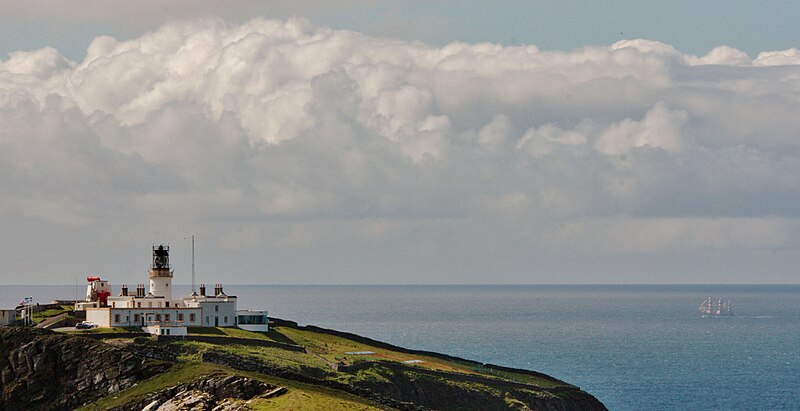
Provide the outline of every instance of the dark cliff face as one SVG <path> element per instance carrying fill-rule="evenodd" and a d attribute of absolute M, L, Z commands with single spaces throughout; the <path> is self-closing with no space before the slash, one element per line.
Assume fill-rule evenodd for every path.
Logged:
<path fill-rule="evenodd" d="M 2 396 L 0 400 L 0 409 L 11 410 L 60 410 L 73 408 L 87 402 L 127 388 L 139 381 L 153 376 L 169 367 L 169 363 L 146 359 L 130 352 L 92 339 L 56 334 L 49 331 L 18 327 L 0 327 L 0 381 L 2 385 Z"/>
<path fill-rule="evenodd" d="M 605 406 L 592 396 L 574 387 L 564 387 L 539 389 L 523 384 L 472 375 L 456 375 L 418 368 L 409 367 L 402 364 L 384 363 L 370 368 L 372 372 L 386 378 L 387 383 L 378 380 L 358 384 L 373 392 L 404 402 L 412 402 L 430 409 L 441 410 L 494 410 L 509 409 L 551 411 L 606 411 Z"/>

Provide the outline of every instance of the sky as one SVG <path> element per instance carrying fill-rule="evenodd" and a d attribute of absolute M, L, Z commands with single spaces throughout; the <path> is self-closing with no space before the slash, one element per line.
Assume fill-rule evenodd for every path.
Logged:
<path fill-rule="evenodd" d="M 727 1 L 481 2 L 288 1 L 260 2 L 127 2 L 99 1 L 0 2 L 0 268 L 0 284 L 72 284 L 76 278 L 98 274 L 118 284 L 143 282 L 152 244 L 170 243 L 177 282 L 190 282 L 190 235 L 196 235 L 198 282 L 247 284 L 798 283 L 800 233 L 800 30 L 789 18 L 800 13 L 800 3 Z"/>

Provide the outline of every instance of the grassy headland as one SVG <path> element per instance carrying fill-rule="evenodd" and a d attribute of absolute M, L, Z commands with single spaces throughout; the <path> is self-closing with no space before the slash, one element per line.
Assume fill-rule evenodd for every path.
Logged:
<path fill-rule="evenodd" d="M 290 321 L 276 320 L 270 332 L 254 332 L 233 328 L 189 328 L 187 337 L 151 338 L 127 329 L 95 329 L 79 332 L 70 332 L 68 338 L 77 338 L 81 345 L 97 347 L 88 352 L 101 352 L 141 363 L 142 371 L 135 371 L 122 383 L 116 384 L 114 374 L 128 372 L 124 367 L 110 374 L 103 371 L 98 380 L 106 394 L 86 387 L 89 382 L 73 387 L 68 379 L 64 379 L 62 391 L 76 390 L 81 410 L 109 410 L 140 409 L 150 404 L 160 404 L 177 396 L 194 395 L 192 401 L 202 401 L 203 383 L 233 378 L 247 386 L 260 383 L 264 393 L 231 394 L 222 388 L 208 404 L 220 404 L 227 400 L 238 409 L 336 410 L 429 410 L 551 409 L 568 410 L 605 410 L 602 404 L 590 395 L 567 383 L 539 373 L 490 365 L 437 353 L 411 350 L 352 334 L 310 326 L 302 327 Z M 69 347 L 69 340 L 53 340 L 54 335 L 42 330 L 36 338 L 49 338 L 52 344 Z M 76 403 L 67 394 L 55 408 Z M 92 365 L 102 370 L 103 361 L 94 359 Z M 92 340 L 81 338 L 75 334 L 91 336 Z M 22 345 L 11 351 L 30 347 Z M 70 366 L 80 370 L 81 364 Z M 15 339 L 21 343 L 24 335 Z M 91 380 L 91 374 L 82 378 Z"/>

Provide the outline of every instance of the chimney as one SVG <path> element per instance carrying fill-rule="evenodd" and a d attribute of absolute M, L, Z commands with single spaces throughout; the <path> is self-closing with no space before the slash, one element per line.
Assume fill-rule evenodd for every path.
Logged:
<path fill-rule="evenodd" d="M 200 296 L 205 296 L 206 290 L 205 284 L 201 284 L 200 287 Z"/>
<path fill-rule="evenodd" d="M 144 297 L 144 284 L 138 284 L 137 287 L 137 296 L 140 297 Z"/>
<path fill-rule="evenodd" d="M 219 287 L 219 293 L 217 295 L 223 294 L 223 286 L 220 282 Z"/>
<path fill-rule="evenodd" d="M 121 291 L 121 295 L 124 296 L 128 296 L 128 287 L 126 284 L 122 286 Z"/>

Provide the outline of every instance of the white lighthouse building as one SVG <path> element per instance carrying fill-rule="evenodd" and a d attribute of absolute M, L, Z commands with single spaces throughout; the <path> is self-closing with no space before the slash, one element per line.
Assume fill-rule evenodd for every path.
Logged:
<path fill-rule="evenodd" d="M 95 323 L 100 327 L 140 327 L 153 334 L 162 335 L 187 335 L 187 327 L 223 327 L 239 325 L 241 317 L 242 328 L 258 331 L 268 331 L 267 311 L 237 311 L 237 297 L 228 295 L 224 293 L 222 284 L 216 284 L 212 295 L 206 295 L 206 285 L 200 285 L 200 294 L 193 293 L 178 299 L 173 299 L 172 281 L 174 273 L 169 262 L 169 246 L 160 245 L 152 248 L 152 263 L 148 274 L 149 288 L 146 294 L 144 284 L 137 285 L 135 294 L 129 294 L 127 285 L 123 285 L 119 295 L 111 296 L 111 285 L 106 281 L 94 276 L 86 278 L 89 282 L 86 301 L 77 303 L 76 310 L 85 310 L 87 321 Z M 100 288 L 100 292 L 92 291 Z"/>
<path fill-rule="evenodd" d="M 158 248 L 153 247 L 153 260 L 149 274 L 149 294 L 155 296 L 161 296 L 168 301 L 172 301 L 172 288 L 171 286 L 173 275 L 169 262 L 169 246 L 158 245 Z"/>

